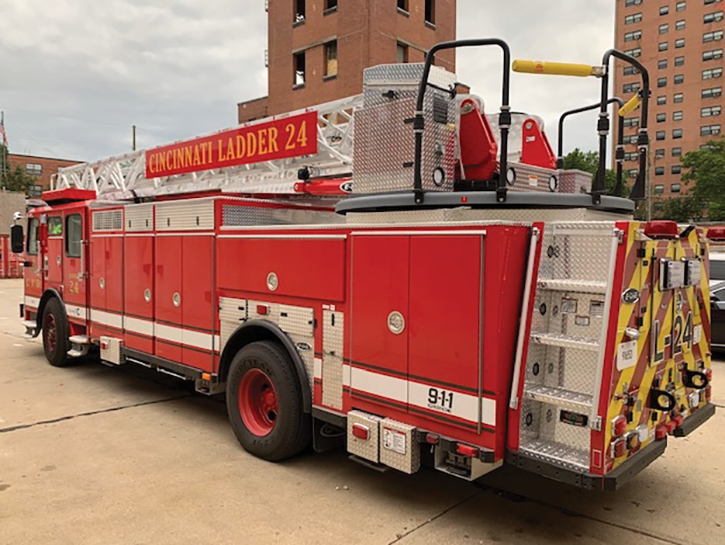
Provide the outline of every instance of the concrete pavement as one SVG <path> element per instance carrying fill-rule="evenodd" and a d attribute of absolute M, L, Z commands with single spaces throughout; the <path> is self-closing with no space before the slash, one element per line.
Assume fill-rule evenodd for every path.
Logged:
<path fill-rule="evenodd" d="M 45 362 L 40 342 L 23 339 L 16 308 L 23 295 L 20 281 L 0 281 L 0 544 L 36 543 L 277 543 L 314 544 L 522 543 L 725 544 L 725 433 L 725 408 L 689 438 L 670 441 L 666 454 L 617 494 L 587 492 L 504 468 L 475 485 L 426 469 L 411 477 L 394 471 L 380 474 L 349 461 L 343 452 L 322 455 L 306 454 L 281 464 L 270 464 L 250 456 L 240 448 L 229 427 L 223 403 L 192 393 L 183 383 L 131 365 L 113 369 L 88 360 L 67 369 L 54 369 Z M 715 368 L 715 402 L 725 407 L 725 387 L 718 388 L 718 376 L 725 376 L 725 363 Z"/>

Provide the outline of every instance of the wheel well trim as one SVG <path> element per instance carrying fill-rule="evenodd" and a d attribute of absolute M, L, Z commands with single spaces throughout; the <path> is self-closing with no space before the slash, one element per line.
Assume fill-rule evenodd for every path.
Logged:
<path fill-rule="evenodd" d="M 36 318 L 36 336 L 39 334 L 42 327 L 42 316 L 46 306 L 51 299 L 56 298 L 59 300 L 62 316 L 66 323 L 69 323 L 68 318 L 61 294 L 54 288 L 48 288 L 41 297 Z"/>
<path fill-rule="evenodd" d="M 308 374 L 305 365 L 292 340 L 277 324 L 266 320 L 255 319 L 246 322 L 237 328 L 228 339 L 220 356 L 218 373 L 220 381 L 226 381 L 231 361 L 238 350 L 251 343 L 267 339 L 256 337 L 252 334 L 251 338 L 235 350 L 231 347 L 236 346 L 234 340 L 253 329 L 260 328 L 271 334 L 281 344 L 292 359 L 300 384 L 302 395 L 304 413 L 310 413 L 312 409 L 312 393 Z"/>

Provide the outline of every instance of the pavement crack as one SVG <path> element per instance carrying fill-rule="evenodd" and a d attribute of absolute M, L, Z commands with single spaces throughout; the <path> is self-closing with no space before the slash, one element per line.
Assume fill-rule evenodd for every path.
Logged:
<path fill-rule="evenodd" d="M 53 424 L 78 418 L 97 415 L 99 414 L 115 412 L 131 408 L 173 401 L 189 397 L 191 397 L 191 393 L 178 396 L 156 400 L 140 402 L 135 404 L 123 405 L 95 411 L 85 412 L 27 424 L 22 424 L 4 428 L 0 428 L 0 433 L 7 433 L 20 430 L 44 425 Z"/>
<path fill-rule="evenodd" d="M 395 539 L 387 544 L 392 545 L 399 542 L 403 539 L 448 513 L 449 512 L 476 497 L 485 491 L 482 489 L 452 505 L 448 507 L 439 513 L 404 533 L 397 534 Z"/>

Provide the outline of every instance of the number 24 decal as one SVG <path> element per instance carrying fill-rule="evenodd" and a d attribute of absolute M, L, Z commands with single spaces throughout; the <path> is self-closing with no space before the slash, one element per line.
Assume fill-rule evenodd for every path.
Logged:
<path fill-rule="evenodd" d="M 682 343 L 686 344 L 689 350 L 692 348 L 692 313 L 689 311 L 685 319 L 680 314 L 676 315 L 672 331 L 672 335 L 665 338 L 665 346 L 672 345 L 673 350 L 673 354 L 678 354 L 682 352 Z M 654 361 L 659 362 L 665 359 L 664 347 L 660 352 L 659 347 L 660 325 L 659 321 L 655 321 L 654 326 L 654 339 L 656 347 Z M 669 344 L 667 341 L 669 338 Z"/>

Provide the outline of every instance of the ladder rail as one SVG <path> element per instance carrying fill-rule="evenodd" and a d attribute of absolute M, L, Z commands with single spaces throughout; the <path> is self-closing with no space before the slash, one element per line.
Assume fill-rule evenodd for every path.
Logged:
<path fill-rule="evenodd" d="M 329 177 L 349 174 L 352 169 L 354 126 L 353 112 L 363 104 L 361 94 L 312 107 L 270 117 L 240 125 L 246 127 L 286 118 L 315 110 L 318 118 L 317 131 L 318 151 L 316 155 L 279 159 L 219 169 L 212 169 L 158 178 L 146 178 L 146 150 L 135 151 L 97 161 L 61 168 L 51 179 L 51 189 L 77 188 L 95 191 L 98 197 L 107 200 L 127 200 L 136 196 L 153 196 L 159 194 L 176 194 L 219 189 L 228 192 L 247 192 L 258 193 L 273 192 L 294 193 L 294 183 L 298 181 L 297 170 L 304 167 L 310 168 L 314 177 Z M 225 129 L 197 137 L 207 138 L 230 130 Z M 174 142 L 187 142 L 197 138 Z"/>

